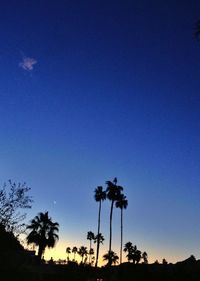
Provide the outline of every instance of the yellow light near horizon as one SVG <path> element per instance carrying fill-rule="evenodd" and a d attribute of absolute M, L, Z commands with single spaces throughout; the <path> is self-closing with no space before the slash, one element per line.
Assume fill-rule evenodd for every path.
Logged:
<path fill-rule="evenodd" d="M 73 241 L 68 241 L 68 243 L 66 246 L 66 241 L 62 240 L 61 240 L 56 244 L 55 248 L 51 249 L 46 248 L 45 251 L 44 257 L 46 261 L 50 260 L 52 257 L 54 261 L 63 260 L 67 260 L 67 258 L 66 247 L 70 247 L 77 246 L 78 249 L 82 244 L 83 243 L 77 243 Z M 158 248 L 154 248 L 148 247 L 147 248 L 148 259 L 149 263 L 154 263 L 157 259 L 161 264 L 164 257 L 168 262 L 177 263 L 175 262 L 179 261 L 183 260 L 189 257 L 189 255 L 181 253 L 175 255 L 169 248 L 168 251 L 169 252 L 165 252 L 165 256 Z M 98 264 L 100 267 L 105 265 L 106 263 L 102 258 L 104 254 L 108 251 L 107 246 L 108 245 L 101 245 L 99 256 L 99 262 Z M 77 253 L 76 255 L 76 259 L 79 264 L 81 262 L 81 258 Z M 119 249 L 117 252 L 118 245 L 113 245 L 116 247 L 112 249 L 119 255 Z M 123 262 L 127 262 L 126 254 L 124 252 L 123 255 Z M 28 248 L 29 249 L 35 249 L 37 254 L 37 247 L 33 247 L 31 244 Z M 73 260 L 74 256 L 72 252 L 70 255 L 70 260 Z M 92 248 L 95 248 L 96 244 L 95 246 Z"/>

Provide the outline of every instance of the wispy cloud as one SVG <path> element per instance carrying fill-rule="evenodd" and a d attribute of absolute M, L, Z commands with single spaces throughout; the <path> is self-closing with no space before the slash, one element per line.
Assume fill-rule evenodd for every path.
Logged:
<path fill-rule="evenodd" d="M 19 63 L 19 67 L 20 67 L 27 71 L 32 71 L 34 66 L 37 62 L 37 60 L 33 58 L 27 57 L 23 57 L 22 61 Z"/>

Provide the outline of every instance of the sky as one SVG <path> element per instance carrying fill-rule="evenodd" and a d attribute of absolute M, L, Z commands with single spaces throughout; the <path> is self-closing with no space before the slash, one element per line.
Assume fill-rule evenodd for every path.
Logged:
<path fill-rule="evenodd" d="M 109 0 L 69 0 L 49 1 L 2 0 L 0 12 L 0 33 L 1 37 L 0 58 L 0 185 L 10 179 L 17 182 L 26 182 L 31 188 L 30 194 L 34 200 L 33 208 L 28 211 L 27 222 L 40 212 L 48 211 L 53 220 L 60 223 L 59 241 L 55 249 L 46 252 L 45 258 L 66 258 L 65 247 L 82 246 L 89 246 L 89 242 L 86 238 L 88 231 L 97 232 L 98 205 L 94 199 L 94 189 L 101 184 L 106 189 L 105 181 L 117 178 L 128 200 L 128 207 L 124 212 L 124 243 L 130 241 L 142 251 L 147 251 L 150 263 L 164 258 L 171 262 L 185 259 L 192 254 L 200 259 L 200 145 L 200 87 L 199 80 L 200 42 L 194 36 L 196 22 L 200 17 L 200 0 L 170 0 L 166 1 L 156 0 Z M 101 231 L 106 239 L 101 250 L 101 256 L 108 250 L 110 201 L 103 202 Z M 120 211 L 114 208 L 113 229 L 113 249 L 119 256 L 120 234 Z"/>

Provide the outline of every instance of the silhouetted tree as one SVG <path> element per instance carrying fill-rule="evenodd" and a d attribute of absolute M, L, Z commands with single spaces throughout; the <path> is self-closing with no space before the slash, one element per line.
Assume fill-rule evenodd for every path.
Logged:
<path fill-rule="evenodd" d="M 68 262 L 69 260 L 69 254 L 71 253 L 71 249 L 72 248 L 68 247 L 66 248 L 67 258 Z"/>
<path fill-rule="evenodd" d="M 4 226 L 6 231 L 11 231 L 15 234 L 17 235 L 25 231 L 25 225 L 26 224 L 22 223 L 26 216 L 26 213 L 21 213 L 21 210 L 31 208 L 31 205 L 33 201 L 31 197 L 32 196 L 27 195 L 27 194 L 30 190 L 31 189 L 25 185 L 27 184 L 23 183 L 19 183 L 17 184 L 9 180 L 7 185 L 6 183 L 1 190 L 0 188 L 0 224 Z"/>
<path fill-rule="evenodd" d="M 94 258 L 94 249 L 92 248 L 90 248 L 89 253 L 89 258 L 90 256 L 89 263 L 90 265 L 93 264 Z"/>
<path fill-rule="evenodd" d="M 103 242 L 105 239 L 103 235 L 101 234 L 103 233 L 100 233 L 96 235 L 94 240 L 94 244 L 95 243 L 99 242 L 99 244 L 103 244 Z"/>
<path fill-rule="evenodd" d="M 44 253 L 46 247 L 50 248 L 54 248 L 55 244 L 59 237 L 58 237 L 57 233 L 59 230 L 59 224 L 56 222 L 52 222 L 52 219 L 49 217 L 48 212 L 43 213 L 41 212 L 33 219 L 31 221 L 30 225 L 27 226 L 27 229 L 32 231 L 27 235 L 27 240 L 28 244 L 32 243 L 38 246 L 38 256 L 41 261 L 42 254 Z"/>
<path fill-rule="evenodd" d="M 132 255 L 136 249 L 136 246 L 134 246 L 133 247 L 132 242 L 128 241 L 130 242 L 127 242 L 124 246 L 124 252 L 128 254 L 126 256 L 129 262 L 130 261 L 132 260 Z"/>
<path fill-rule="evenodd" d="M 95 236 L 93 232 L 91 231 L 90 230 L 87 234 L 87 240 L 91 241 L 90 242 L 89 249 L 89 264 L 91 261 L 91 256 L 90 252 L 92 245 L 92 240 L 96 239 L 95 238 Z"/>
<path fill-rule="evenodd" d="M 142 257 L 144 264 L 148 264 L 148 256 L 146 252 L 143 252 L 141 257 Z"/>
<path fill-rule="evenodd" d="M 0 224 L 0 257 L 3 251 L 4 252 L 5 252 L 9 250 L 11 252 L 22 251 L 24 249 L 22 245 L 20 243 L 17 237 L 11 232 L 6 231 L 4 225 Z"/>
<path fill-rule="evenodd" d="M 133 259 L 132 257 L 133 261 L 133 263 L 137 263 L 137 265 L 140 261 L 142 256 L 141 255 L 141 251 L 137 249 L 133 255 Z"/>
<path fill-rule="evenodd" d="M 77 251 L 78 253 L 78 250 L 76 246 L 75 245 L 72 249 L 72 253 L 74 254 L 74 260 L 75 262 L 75 258 Z"/>
<path fill-rule="evenodd" d="M 167 264 L 168 264 L 167 260 L 164 258 L 163 257 L 162 264 L 166 265 Z"/>
<path fill-rule="evenodd" d="M 107 196 L 107 198 L 111 201 L 110 216 L 110 230 L 109 247 L 109 253 L 113 252 L 112 251 L 111 249 L 112 247 L 112 218 L 113 212 L 114 202 L 118 200 L 122 190 L 123 190 L 123 187 L 117 185 L 117 178 L 114 178 L 113 182 L 109 181 L 106 182 L 107 186 L 106 192 Z M 111 262 L 110 260 L 110 264 L 111 266 Z"/>
<path fill-rule="evenodd" d="M 83 263 L 83 258 L 85 257 L 86 259 L 88 254 L 87 247 L 83 246 L 81 246 L 78 251 L 78 253 L 81 257 L 81 263 Z"/>
<path fill-rule="evenodd" d="M 125 195 L 124 194 L 120 194 L 120 195 L 117 201 L 116 202 L 116 207 L 119 208 L 120 208 L 121 212 L 121 237 L 120 252 L 120 265 L 122 262 L 122 255 L 123 239 L 123 209 L 126 209 L 128 205 L 128 200 L 127 200 Z"/>
<path fill-rule="evenodd" d="M 99 233 L 100 235 L 100 224 L 101 212 L 101 208 L 102 200 L 103 202 L 106 198 L 106 193 L 107 192 L 103 191 L 103 187 L 102 186 L 98 186 L 95 190 L 95 192 L 94 190 L 95 194 L 94 197 L 96 202 L 99 202 L 98 220 L 98 224 L 97 237 L 96 235 L 97 239 L 99 237 L 100 239 Z M 98 240 L 97 240 L 96 257 L 96 261 L 95 265 L 97 268 L 98 264 L 99 250 L 100 245 L 100 241 Z"/>
<path fill-rule="evenodd" d="M 114 265 L 118 263 L 119 258 L 116 253 L 112 251 L 107 251 L 109 252 L 103 255 L 103 259 L 104 261 L 108 261 L 108 265 L 110 266 L 110 265 L 114 264 Z"/>
<path fill-rule="evenodd" d="M 141 259 L 142 255 L 141 257 L 141 251 L 137 249 L 137 248 L 136 244 L 134 247 L 131 242 L 127 242 L 124 247 L 124 252 L 127 252 L 126 258 L 127 256 L 128 261 L 131 261 L 132 260 L 134 264 L 137 263 L 139 263 Z"/>

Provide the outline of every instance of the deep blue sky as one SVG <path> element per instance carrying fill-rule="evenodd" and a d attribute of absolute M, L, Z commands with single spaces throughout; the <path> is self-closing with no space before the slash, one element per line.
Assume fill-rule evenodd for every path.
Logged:
<path fill-rule="evenodd" d="M 8 179 L 27 183 L 32 189 L 31 193 L 35 201 L 29 219 L 41 211 L 49 210 L 51 217 L 60 223 L 60 242 L 55 252 L 51 251 L 50 255 L 64 257 L 66 246 L 87 244 L 86 233 L 90 230 L 96 232 L 98 207 L 93 198 L 94 188 L 117 176 L 130 202 L 124 218 L 124 242 L 131 241 L 142 250 L 146 250 L 151 261 L 164 258 L 170 261 L 187 258 L 192 253 L 199 259 L 200 239 L 200 164 L 200 131 L 200 43 L 194 37 L 195 22 L 200 18 L 200 0 L 187 1 L 131 0 L 120 1 L 88 0 L 54 1 L 11 1 L 1 1 L 0 18 L 1 45 L 0 50 L 0 118 L 0 179 L 2 184 Z M 102 231 L 106 239 L 102 253 L 108 249 L 108 234 L 109 202 L 105 202 L 102 217 Z M 115 209 L 114 230 L 114 250 L 119 253 L 119 211 Z"/>

